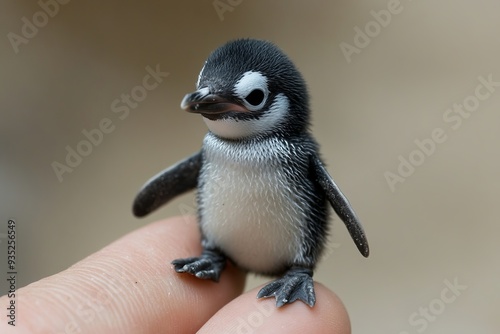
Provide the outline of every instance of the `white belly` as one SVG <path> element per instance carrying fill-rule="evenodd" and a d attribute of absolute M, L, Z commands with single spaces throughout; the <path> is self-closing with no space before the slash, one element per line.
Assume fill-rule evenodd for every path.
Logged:
<path fill-rule="evenodd" d="M 300 252 L 301 242 L 301 231 L 305 221 L 305 214 L 301 204 L 299 193 L 288 175 L 277 154 L 269 154 L 269 145 L 259 144 L 251 148 L 253 154 L 248 155 L 249 152 L 241 152 L 242 148 L 220 147 L 220 140 L 215 147 L 210 146 L 210 137 L 205 142 L 205 159 L 201 175 L 203 185 L 200 190 L 201 224 L 204 235 L 210 245 L 216 246 L 242 267 L 257 272 L 269 273 L 292 262 Z"/>

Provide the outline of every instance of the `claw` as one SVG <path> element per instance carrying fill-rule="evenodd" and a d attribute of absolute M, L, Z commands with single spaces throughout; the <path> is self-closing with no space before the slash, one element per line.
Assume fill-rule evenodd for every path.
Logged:
<path fill-rule="evenodd" d="M 182 259 L 177 259 L 171 262 L 174 266 L 175 271 L 179 273 L 188 273 L 193 275 L 201 279 L 210 279 L 218 283 L 222 270 L 224 269 L 226 262 L 225 256 L 217 252 L 205 250 L 200 257 L 193 257 Z"/>
<path fill-rule="evenodd" d="M 282 307 L 283 305 L 291 303 L 299 299 L 311 307 L 315 305 L 315 295 L 311 269 L 305 268 L 292 268 L 281 278 L 270 283 L 260 290 L 257 296 L 259 298 L 276 297 L 276 307 Z"/>

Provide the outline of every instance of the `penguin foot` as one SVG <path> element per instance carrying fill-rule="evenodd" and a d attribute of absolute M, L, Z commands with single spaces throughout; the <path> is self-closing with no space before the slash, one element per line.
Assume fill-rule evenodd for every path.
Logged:
<path fill-rule="evenodd" d="M 276 306 L 280 307 L 286 304 L 294 302 L 298 299 L 309 305 L 311 307 L 313 307 L 316 301 L 312 276 L 313 274 L 312 270 L 306 268 L 294 267 L 287 272 L 283 277 L 267 285 L 260 290 L 257 296 L 259 298 L 276 297 Z"/>
<path fill-rule="evenodd" d="M 189 273 L 201 279 L 210 279 L 218 283 L 221 274 L 226 264 L 226 257 L 223 255 L 215 251 L 205 250 L 200 257 L 193 257 L 181 259 L 177 259 L 171 262 L 174 266 L 175 271 L 179 273 Z"/>

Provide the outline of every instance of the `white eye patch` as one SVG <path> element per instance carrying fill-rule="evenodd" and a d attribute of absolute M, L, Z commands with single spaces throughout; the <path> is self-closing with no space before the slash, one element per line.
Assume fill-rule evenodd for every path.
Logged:
<path fill-rule="evenodd" d="M 255 111 L 261 109 L 265 104 L 267 100 L 269 93 L 267 83 L 267 79 L 264 75 L 259 72 L 247 71 L 242 76 L 234 86 L 234 91 L 235 95 L 241 99 L 246 107 L 251 111 Z M 254 96 L 258 96 L 256 103 Z"/>

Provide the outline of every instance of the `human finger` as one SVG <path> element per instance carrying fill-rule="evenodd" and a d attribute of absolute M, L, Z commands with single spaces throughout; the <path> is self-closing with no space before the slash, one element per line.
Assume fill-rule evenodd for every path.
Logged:
<path fill-rule="evenodd" d="M 242 292 L 246 275 L 230 265 L 223 273 L 219 283 L 199 279 L 187 274 L 177 274 L 170 263 L 173 259 L 194 256 L 201 253 L 199 228 L 194 218 L 177 217 L 150 224 L 125 236 L 60 273 L 46 278 L 20 289 L 16 293 L 16 300 L 18 311 L 15 327 L 9 326 L 5 320 L 0 323 L 0 333 L 149 333 L 193 333 L 224 305 Z M 0 299 L 0 309 L 7 309 L 10 300 L 5 296 Z"/>
<path fill-rule="evenodd" d="M 316 304 L 312 308 L 299 301 L 277 308 L 274 299 L 255 299 L 259 288 L 253 289 L 233 300 L 212 317 L 201 329 L 198 333 L 209 334 L 235 333 L 239 334 L 260 333 L 270 333 L 277 334 L 284 333 L 291 334 L 295 333 L 336 334 L 350 334 L 351 330 L 348 314 L 343 304 L 336 294 L 321 284 L 315 281 L 315 288 L 317 299 Z"/>

